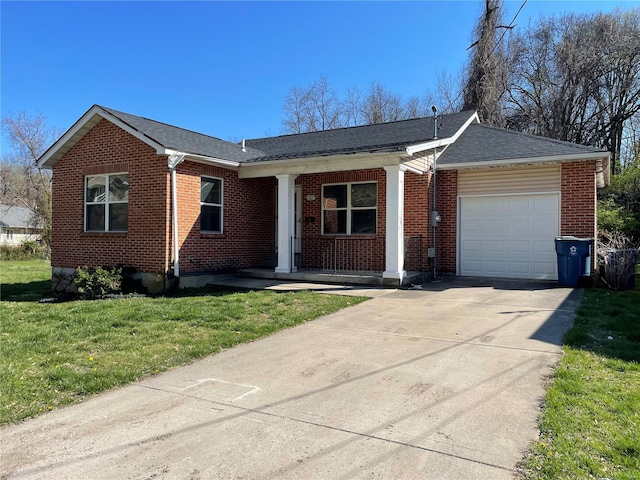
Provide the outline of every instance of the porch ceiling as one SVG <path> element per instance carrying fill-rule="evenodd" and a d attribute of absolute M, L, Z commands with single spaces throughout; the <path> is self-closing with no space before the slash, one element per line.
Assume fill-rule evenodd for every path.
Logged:
<path fill-rule="evenodd" d="M 415 162 L 415 158 L 407 156 L 404 151 L 392 153 L 359 153 L 344 155 L 338 155 L 314 157 L 307 157 L 303 159 L 281 160 L 270 162 L 262 162 L 254 164 L 241 164 L 239 171 L 239 178 L 249 178 L 272 177 L 276 175 L 287 174 L 295 175 L 358 170 L 398 165 L 406 165 L 408 169 L 417 173 L 423 173 L 431 165 L 425 161 Z"/>

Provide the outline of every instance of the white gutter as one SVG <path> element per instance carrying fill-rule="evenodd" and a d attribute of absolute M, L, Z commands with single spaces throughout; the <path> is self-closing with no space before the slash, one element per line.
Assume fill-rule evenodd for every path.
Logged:
<path fill-rule="evenodd" d="M 173 268 L 175 277 L 179 278 L 180 274 L 179 269 L 178 221 L 177 194 L 176 168 L 185 158 L 186 154 L 177 152 L 175 152 L 168 157 L 168 166 L 171 173 L 172 207 L 173 239 Z"/>
<path fill-rule="evenodd" d="M 537 157 L 532 157 L 516 159 L 492 160 L 477 162 L 470 162 L 443 164 L 438 164 L 438 169 L 443 170 L 448 170 L 466 168 L 478 168 L 496 166 L 504 166 L 520 164 L 559 162 L 597 160 L 602 160 L 610 155 L 606 152 L 595 152 L 593 153 L 588 153 L 571 155 L 571 154 Z"/>
<path fill-rule="evenodd" d="M 199 161 L 206 163 L 211 163 L 218 164 L 224 167 L 239 168 L 240 164 L 241 163 L 228 160 L 221 159 L 214 157 L 210 157 L 202 155 L 182 152 L 170 149 L 163 149 L 158 151 L 158 154 L 162 155 L 166 155 L 170 157 L 173 155 L 180 155 L 187 156 L 190 160 Z"/>

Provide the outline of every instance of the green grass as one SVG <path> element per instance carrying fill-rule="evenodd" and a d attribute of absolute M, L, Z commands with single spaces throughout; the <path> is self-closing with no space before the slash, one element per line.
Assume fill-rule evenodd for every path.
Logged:
<path fill-rule="evenodd" d="M 51 272 L 49 264 L 45 260 L 37 259 L 13 261 L 5 260 L 0 261 L 0 300 L 25 301 L 30 301 L 37 300 L 50 293 L 51 285 Z"/>
<path fill-rule="evenodd" d="M 635 291 L 615 292 L 602 289 L 586 290 L 574 325 L 565 338 L 565 354 L 555 372 L 554 379 L 547 391 L 540 423 L 541 435 L 522 465 L 527 479 L 640 479 L 640 277 L 637 278 Z"/>
<path fill-rule="evenodd" d="M 93 301 L 80 301 L 52 304 L 41 304 L 33 300 L 48 292 L 43 286 L 49 273 L 45 262 L 8 262 L 0 265 L 0 278 L 3 300 L 0 304 L 0 347 L 2 354 L 0 358 L 0 424 L 15 422 L 61 406 L 79 401 L 88 396 L 168 369 L 298 324 L 364 300 L 360 298 L 302 292 L 295 293 L 255 292 L 234 293 L 228 292 L 207 293 L 201 290 L 173 297 L 145 298 L 139 297 Z"/>

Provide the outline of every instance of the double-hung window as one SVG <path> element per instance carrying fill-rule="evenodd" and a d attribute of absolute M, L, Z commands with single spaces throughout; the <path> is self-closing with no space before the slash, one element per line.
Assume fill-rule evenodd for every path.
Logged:
<path fill-rule="evenodd" d="M 219 178 L 207 177 L 201 177 L 201 231 L 207 233 L 222 233 L 223 225 L 223 180 Z"/>
<path fill-rule="evenodd" d="M 377 223 L 377 183 L 373 182 L 366 183 L 352 183 L 323 185 L 322 195 L 323 223 L 323 234 L 341 234 L 345 235 L 368 234 L 375 234 Z"/>
<path fill-rule="evenodd" d="M 85 232 L 126 232 L 128 228 L 128 202 L 129 180 L 127 172 L 103 175 L 93 175 L 85 177 Z"/>

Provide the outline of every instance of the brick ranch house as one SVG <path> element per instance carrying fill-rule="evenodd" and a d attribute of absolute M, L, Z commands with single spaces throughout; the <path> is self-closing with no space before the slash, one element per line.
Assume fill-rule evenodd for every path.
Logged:
<path fill-rule="evenodd" d="M 77 266 L 132 266 L 148 290 L 156 293 L 176 284 L 193 286 L 195 277 L 261 267 L 273 277 L 291 278 L 305 271 L 352 275 L 332 279 L 353 280 L 362 275 L 376 278 L 379 283 L 399 285 L 410 280 L 410 272 L 440 272 L 466 276 L 547 279 L 557 279 L 555 235 L 596 236 L 596 189 L 609 183 L 609 153 L 594 148 L 524 134 L 480 124 L 476 112 L 467 111 L 454 114 L 318 132 L 255 139 L 236 144 L 95 104 L 39 158 L 39 167 L 53 169 L 53 222 L 52 265 L 54 280 L 69 279 Z"/>

